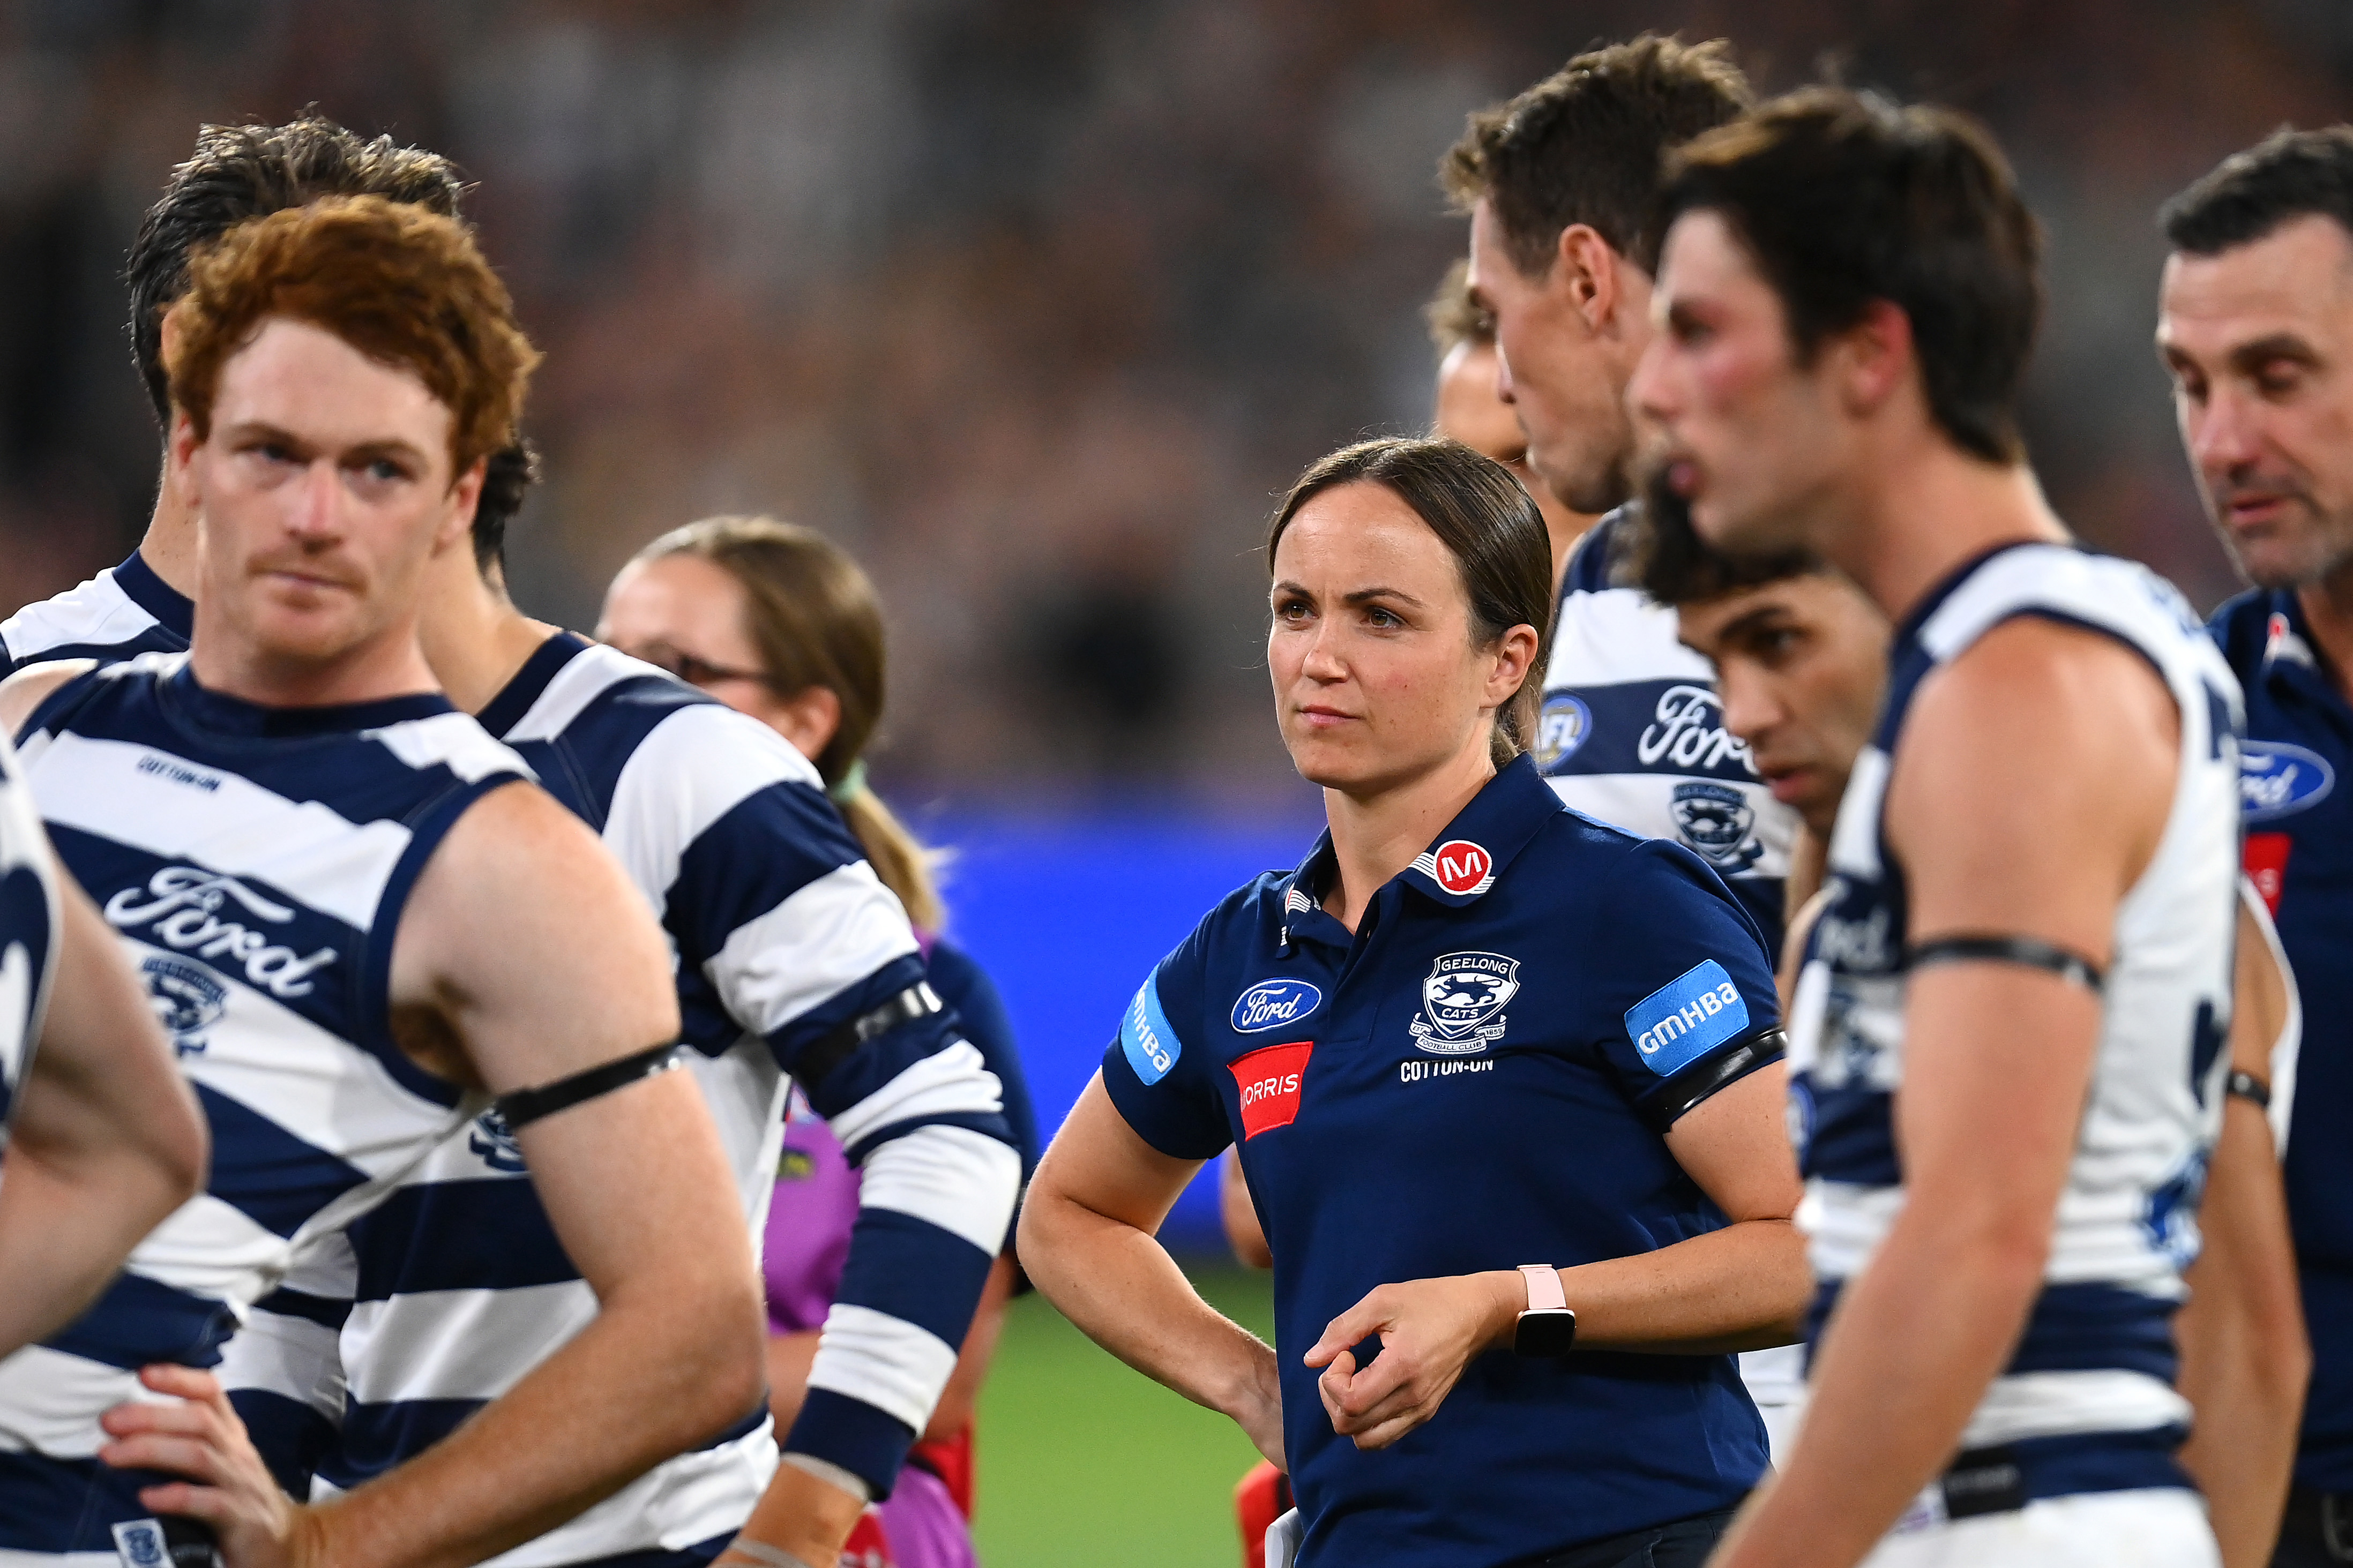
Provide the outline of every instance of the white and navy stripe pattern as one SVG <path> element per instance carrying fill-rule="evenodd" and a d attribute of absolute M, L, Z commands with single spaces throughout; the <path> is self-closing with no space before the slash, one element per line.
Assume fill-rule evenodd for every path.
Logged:
<path fill-rule="evenodd" d="M 16 769 L 14 751 L 5 735 L 0 735 L 0 1151 L 6 1149 L 9 1117 L 38 1043 L 48 993 L 59 952 L 60 911 L 57 873 L 36 806 Z"/>
<path fill-rule="evenodd" d="M 1813 931 L 1792 1010 L 1791 1095 L 1808 1192 L 1799 1213 L 1820 1290 L 1809 1340 L 1815 1341 L 1841 1287 L 1864 1268 L 1905 1200 L 1904 1178 L 1893 1133 L 1894 1099 L 1904 1082 L 1907 927 L 1905 878 L 1885 845 L 1883 812 L 1893 757 L 1920 682 L 1996 626 L 2021 616 L 2052 619 L 2109 635 L 2146 657 L 2166 681 L 2180 712 L 2179 773 L 2168 820 L 2154 858 L 2118 907 L 2093 1081 L 2038 1298 L 2010 1363 L 1992 1383 L 1962 1438 L 1962 1449 L 2011 1448 L 2029 1497 L 2186 1484 L 2171 1458 L 2189 1412 L 2172 1386 L 2176 1358 L 2168 1321 L 2183 1294 L 2179 1272 L 2198 1252 L 2197 1208 L 2222 1104 L 2237 886 L 2239 686 L 2172 585 L 2137 564 L 2057 545 L 2018 544 L 1964 567 L 1895 631 L 1887 701 L 1873 740 L 1858 757 L 1829 851 L 1831 906 Z"/>
<path fill-rule="evenodd" d="M 481 716 L 606 842 L 656 910 L 673 944 L 690 1058 L 725 1141 L 756 1243 L 774 1187 L 786 1081 L 802 1050 L 923 980 L 923 964 L 902 910 L 871 871 L 806 760 L 769 730 L 641 663 L 565 633 L 549 640 Z M 560 1248 L 505 1130 L 487 1115 L 447 1141 L 387 1204 L 320 1254 L 231 1348 L 228 1370 L 238 1405 L 281 1479 L 299 1492 L 352 1487 L 424 1448 L 529 1371 L 594 1315 L 595 1299 Z M 828 1075 L 800 1086 L 865 1173 L 849 1261 L 788 1447 L 845 1467 L 884 1493 L 943 1389 L 1010 1216 L 1020 1169 L 996 1079 L 947 1012 L 904 1023 L 868 1042 Z M 670 1462 L 564 1528 L 498 1561 L 510 1565 L 575 1563 L 731 1534 L 746 1518 L 776 1464 L 776 1445 L 762 1412 L 707 1447 Z"/>
<path fill-rule="evenodd" d="M 144 977 L 209 1123 L 213 1152 L 207 1189 L 165 1220 L 133 1251 L 123 1275 L 86 1315 L 52 1340 L 0 1363 L 0 1558 L 111 1549 L 111 1524 L 144 1516 L 134 1499 L 141 1479 L 96 1465 L 100 1413 L 138 1391 L 133 1369 L 153 1361 L 211 1366 L 248 1305 L 275 1288 L 297 1255 L 379 1203 L 480 1104 L 411 1064 L 389 1036 L 387 986 L 393 937 L 415 879 L 459 815 L 489 791 L 529 776 L 524 763 L 437 693 L 330 709 L 269 710 L 201 689 L 179 656 L 152 655 L 69 681 L 36 711 L 21 744 L 22 767 L 60 859 L 97 901 Z"/>
<path fill-rule="evenodd" d="M 1651 600 L 1627 577 L 1620 556 L 1634 522 L 1630 507 L 1606 516 L 1579 542 L 1566 568 L 1555 619 L 1534 758 L 1556 793 L 1573 809 L 1640 835 L 1682 842 L 1706 860 L 1746 907 L 1777 956 L 1783 925 L 1782 889 L 1799 818 L 1757 777 L 1746 746 L 1725 727 L 1713 669 L 1706 659 L 1679 641 L 1676 612 Z"/>
<path fill-rule="evenodd" d="M 193 617 L 192 602 L 165 584 L 136 552 L 124 562 L 50 599 L 27 605 L 0 624 L 0 677 L 33 664 L 83 658 L 111 664 L 149 653 L 184 652 L 188 647 Z"/>

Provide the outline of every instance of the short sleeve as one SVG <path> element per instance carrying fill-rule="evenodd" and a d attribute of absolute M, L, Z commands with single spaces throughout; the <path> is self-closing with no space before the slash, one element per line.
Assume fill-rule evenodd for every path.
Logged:
<path fill-rule="evenodd" d="M 1752 920 L 1715 873 L 1686 848 L 1664 840 L 1646 840 L 1630 850 L 1606 919 L 1594 936 L 1600 961 L 1594 965 L 1603 1056 L 1637 1111 L 1661 1131 L 1716 1091 L 1782 1055 L 1778 994 L 1765 944 Z"/>
<path fill-rule="evenodd" d="M 1113 1102 L 1137 1134 L 1161 1152 L 1180 1160 L 1208 1160 L 1222 1152 L 1233 1138 L 1205 1050 L 1198 1047 L 1204 981 L 1204 931 L 1198 930 L 1146 976 L 1121 1016 L 1117 1036 L 1105 1053 L 1101 1075 Z"/>

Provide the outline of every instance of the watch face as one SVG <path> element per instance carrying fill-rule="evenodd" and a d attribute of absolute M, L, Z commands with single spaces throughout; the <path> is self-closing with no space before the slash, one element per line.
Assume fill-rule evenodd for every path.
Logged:
<path fill-rule="evenodd" d="M 1517 1317 L 1514 1348 L 1516 1354 L 1536 1356 L 1557 1356 L 1568 1353 L 1573 1348 L 1576 1332 L 1576 1316 L 1571 1309 L 1541 1309 L 1524 1311 Z"/>

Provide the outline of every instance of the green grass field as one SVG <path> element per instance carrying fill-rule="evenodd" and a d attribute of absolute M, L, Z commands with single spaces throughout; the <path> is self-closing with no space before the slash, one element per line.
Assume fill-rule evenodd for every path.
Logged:
<path fill-rule="evenodd" d="M 1240 1559 L 1230 1500 L 1234 1484 L 1259 1457 L 1237 1427 L 1134 1372 L 1092 1343 L 1039 1295 L 1014 1301 L 978 1411 L 976 1542 L 987 1568 L 1234 1568 Z M 1271 1338 L 1271 1276 L 1229 1268 L 1196 1272 L 1196 1283 L 1211 1303 L 1262 1336 Z"/>

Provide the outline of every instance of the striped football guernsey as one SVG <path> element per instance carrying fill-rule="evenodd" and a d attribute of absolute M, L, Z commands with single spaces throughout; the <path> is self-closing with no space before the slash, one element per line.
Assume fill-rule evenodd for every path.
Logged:
<path fill-rule="evenodd" d="M 1857 758 L 1829 847 L 1828 907 L 1811 931 L 1790 1015 L 1791 1122 L 1808 1189 L 1799 1213 L 1820 1290 L 1807 1340 L 1815 1345 L 1842 1289 L 1866 1268 L 1905 1200 L 1894 1111 L 1905 1078 L 1909 904 L 1905 870 L 1885 842 L 1885 800 L 1894 755 L 1922 683 L 1995 627 L 2021 616 L 2091 629 L 2140 654 L 2167 684 L 2179 716 L 2176 782 L 2161 839 L 2116 910 L 2094 1063 L 2037 1298 L 2008 1363 L 1984 1394 L 1960 1441 L 1965 1456 L 1999 1449 L 2024 1499 L 2189 1485 L 2174 1458 L 2191 1412 L 2173 1385 L 2178 1358 L 2169 1321 L 2184 1294 L 2180 1272 L 2200 1250 L 2198 1215 L 2208 1158 L 2222 1116 L 2239 878 L 2241 693 L 2235 678 L 2178 592 L 2144 566 L 2058 544 L 2016 543 L 1977 557 L 1934 591 L 1894 630 L 1886 699 L 1873 736 Z"/>
<path fill-rule="evenodd" d="M 806 760 L 766 727 L 617 652 L 562 633 L 547 641 L 480 717 L 527 759 L 551 791 L 594 826 L 659 912 L 673 942 L 690 1058 L 726 1142 L 756 1245 L 775 1188 L 787 1075 L 813 1044 L 923 981 L 923 963 L 902 908 L 873 874 Z M 420 1451 L 531 1370 L 594 1316 L 596 1300 L 561 1249 L 531 1189 L 519 1149 L 494 1116 L 483 1116 L 445 1141 L 390 1202 L 312 1254 L 231 1348 L 227 1371 L 238 1406 L 280 1479 L 300 1496 L 348 1489 Z M 970 1315 L 1009 1221 L 1020 1169 L 995 1079 L 949 1013 L 932 1013 L 874 1036 L 833 1070 L 801 1087 L 864 1171 L 848 1267 L 788 1447 L 841 1466 L 885 1494 L 950 1374 Z M 497 1560 L 502 1565 L 702 1562 L 744 1522 L 774 1468 L 777 1448 L 764 1414 L 650 1473 L 574 1522 Z"/>
<path fill-rule="evenodd" d="M 193 615 L 191 601 L 164 582 L 136 552 L 126 561 L 50 599 L 27 605 L 0 623 L 0 677 L 37 663 L 84 658 L 110 664 L 153 652 L 182 652 L 188 647 Z"/>
<path fill-rule="evenodd" d="M 183 655 L 153 654 L 69 680 L 36 710 L 20 743 L 21 766 L 61 862 L 95 900 L 141 971 L 208 1121 L 213 1150 L 207 1189 L 165 1220 L 132 1253 L 123 1275 L 82 1318 L 50 1341 L 0 1362 L 0 1560 L 114 1561 L 116 1524 L 136 1527 L 140 1476 L 98 1465 L 99 1415 L 137 1391 L 134 1369 L 152 1361 L 211 1366 L 248 1305 L 271 1290 L 311 1237 L 332 1234 L 392 1194 L 399 1179 L 481 1106 L 412 1064 L 390 1037 L 386 993 L 394 933 L 415 880 L 459 816 L 488 792 L 529 776 L 524 763 L 437 693 L 301 710 L 260 707 L 198 687 Z"/>
<path fill-rule="evenodd" d="M 14 752 L 5 735 L 0 733 L 0 1152 L 6 1148 L 8 1121 L 16 1093 L 24 1084 L 39 1036 L 47 994 L 59 948 L 60 913 L 57 873 L 35 805 L 17 771 Z"/>

